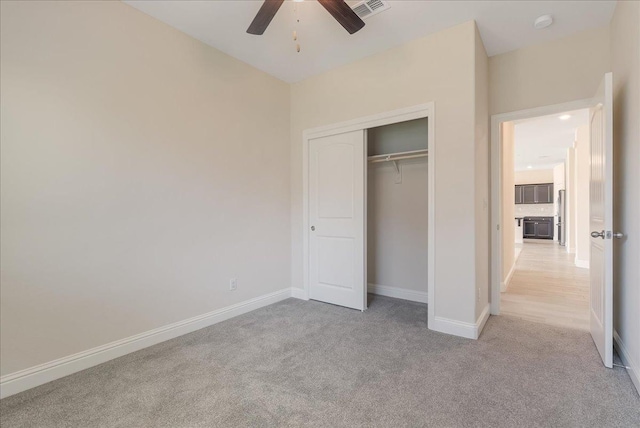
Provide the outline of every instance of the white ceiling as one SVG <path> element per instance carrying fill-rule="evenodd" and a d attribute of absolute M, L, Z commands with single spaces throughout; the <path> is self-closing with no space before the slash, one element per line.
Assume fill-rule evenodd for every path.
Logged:
<path fill-rule="evenodd" d="M 574 144 L 576 129 L 580 126 L 588 124 L 589 113 L 588 109 L 562 113 L 572 115 L 568 120 L 559 120 L 560 114 L 540 117 L 519 121 L 515 123 L 514 137 L 515 141 L 514 162 L 516 171 L 532 169 L 550 169 L 566 160 L 567 149 Z"/>
<path fill-rule="evenodd" d="M 247 35 L 246 30 L 260 7 L 263 1 L 183 0 L 122 0 L 126 3 L 162 21 L 207 44 L 287 82 L 296 82 L 330 69 L 472 19 L 476 20 L 487 51 L 491 56 L 534 44 L 563 37 L 579 31 L 608 24 L 615 7 L 615 1 L 431 1 L 418 0 L 391 1 L 391 8 L 365 20 L 366 26 L 356 34 L 350 35 L 335 21 L 317 1 L 306 0 L 302 3 L 285 2 L 263 36 Z M 532 25 L 535 18 L 543 14 L 551 14 L 556 22 L 547 29 L 535 30 Z M 302 52 L 296 52 L 291 33 L 295 27 L 298 32 Z M 293 11 L 294 4 L 298 7 L 300 24 L 296 26 Z M 348 1 L 352 5 L 358 2 Z"/>

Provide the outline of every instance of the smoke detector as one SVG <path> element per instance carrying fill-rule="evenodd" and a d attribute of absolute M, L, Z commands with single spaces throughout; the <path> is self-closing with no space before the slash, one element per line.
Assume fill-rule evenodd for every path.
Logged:
<path fill-rule="evenodd" d="M 389 1 L 383 0 L 366 0 L 356 4 L 352 7 L 353 11 L 362 19 L 365 19 L 386 10 L 390 8 Z"/>
<path fill-rule="evenodd" d="M 539 17 L 534 21 L 534 28 L 539 30 L 542 29 L 549 27 L 553 23 L 553 19 L 551 15 L 543 15 Z"/>

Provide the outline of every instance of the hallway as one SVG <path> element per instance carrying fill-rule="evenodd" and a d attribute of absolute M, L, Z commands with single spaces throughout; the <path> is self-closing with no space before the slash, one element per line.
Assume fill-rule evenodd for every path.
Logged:
<path fill-rule="evenodd" d="M 531 321 L 589 331 L 589 269 L 575 267 L 574 254 L 570 254 L 555 242 L 530 240 L 522 244 L 522 249 L 516 263 L 516 269 L 506 292 L 501 294 L 501 314 L 508 315 Z"/>

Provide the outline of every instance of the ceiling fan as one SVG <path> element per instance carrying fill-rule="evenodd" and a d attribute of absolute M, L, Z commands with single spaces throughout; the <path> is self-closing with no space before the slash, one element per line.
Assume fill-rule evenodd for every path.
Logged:
<path fill-rule="evenodd" d="M 346 4 L 344 0 L 316 0 L 352 35 L 366 25 L 359 16 Z M 264 0 L 263 4 L 247 30 L 247 34 L 262 35 L 285 0 Z"/>

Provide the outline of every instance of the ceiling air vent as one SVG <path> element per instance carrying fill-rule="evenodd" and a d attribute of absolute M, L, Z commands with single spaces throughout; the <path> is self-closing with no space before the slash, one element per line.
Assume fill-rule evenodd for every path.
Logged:
<path fill-rule="evenodd" d="M 365 19 L 390 8 L 389 1 L 381 0 L 365 0 L 365 1 L 358 3 L 352 7 L 354 11 L 361 19 Z"/>

